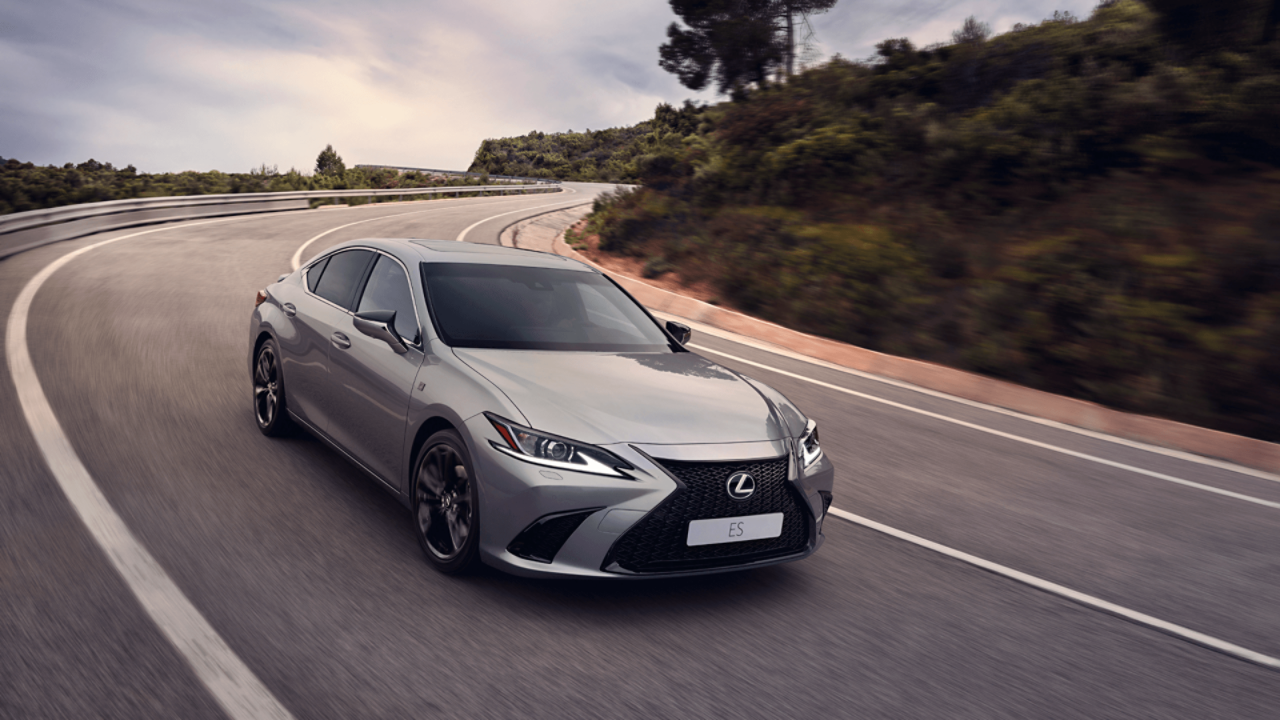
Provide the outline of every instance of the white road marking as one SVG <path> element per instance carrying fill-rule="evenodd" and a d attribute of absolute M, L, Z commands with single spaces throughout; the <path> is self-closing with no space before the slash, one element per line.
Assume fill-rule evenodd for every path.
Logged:
<path fill-rule="evenodd" d="M 477 202 L 462 204 L 457 202 L 421 210 L 393 214 L 360 220 L 330 229 L 311 238 L 298 247 L 291 259 L 291 270 L 297 270 L 300 266 L 303 252 L 314 242 L 332 233 L 352 226 L 375 221 L 406 216 L 453 209 L 481 204 L 481 202 Z M 490 204 L 496 201 L 518 199 L 525 196 L 505 196 L 494 198 L 484 198 L 490 202 L 482 204 Z"/>
<path fill-rule="evenodd" d="M 1095 439 L 1218 469 L 1280 483 L 1280 475 L 1224 461 L 1102 433 L 955 396 L 942 392 L 847 367 L 809 356 L 778 346 L 666 313 L 651 310 L 654 314 L 684 322 L 700 332 L 785 357 L 850 375 L 937 398 Z M 715 352 L 709 348 L 692 344 L 688 347 Z"/>
<path fill-rule="evenodd" d="M 831 506 L 829 513 L 845 520 L 950 557 L 1041 590 L 1191 642 L 1268 668 L 1280 670 L 1280 659 L 1263 654 L 1110 602 L 934 542 Z"/>
<path fill-rule="evenodd" d="M 471 230 L 484 223 L 497 218 L 524 211 L 537 209 L 559 205 L 569 205 L 575 203 L 585 204 L 576 199 L 575 200 L 565 201 L 538 206 L 523 208 L 485 218 L 474 223 L 466 228 L 456 237 L 456 241 L 463 242 Z M 566 192 L 575 193 L 578 191 L 569 188 L 565 188 Z"/>
<path fill-rule="evenodd" d="M 1199 483 L 1131 465 L 1114 461 L 994 429 L 839 386 L 707 348 L 698 346 L 698 350 L 711 353 L 735 361 L 846 394 L 999 437 L 1050 451 L 1192 488 L 1275 509 L 1280 509 L 1280 502 L 1275 502 Z"/>
<path fill-rule="evenodd" d="M 24 286 L 11 310 L 6 331 L 6 354 L 10 371 L 26 421 L 54 477 L 90 533 L 164 635 L 182 655 L 225 712 L 234 720 L 269 718 L 287 719 L 292 717 L 223 640 L 132 533 L 111 506 L 75 452 L 47 400 L 34 367 L 27 343 L 27 323 L 34 295 L 54 272 L 83 254 L 112 243 L 174 228 L 168 226 L 104 240 L 64 255 L 43 268 Z M 223 219 L 180 226 L 187 227 L 227 221 Z"/>

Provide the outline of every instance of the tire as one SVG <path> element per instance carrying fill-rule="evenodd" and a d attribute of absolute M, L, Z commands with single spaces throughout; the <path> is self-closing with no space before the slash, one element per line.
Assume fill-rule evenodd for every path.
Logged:
<path fill-rule="evenodd" d="M 466 573 L 478 568 L 480 524 L 477 484 L 473 465 L 462 438 L 454 430 L 442 430 L 430 436 L 424 444 L 415 463 L 411 499 L 411 518 L 415 534 L 428 561 L 440 572 L 453 575 Z"/>
<path fill-rule="evenodd" d="M 284 385 L 280 364 L 280 355 L 274 340 L 269 338 L 259 346 L 255 356 L 252 374 L 254 415 L 260 431 L 266 436 L 277 437 L 285 435 L 292 430 L 292 422 L 288 415 Z"/>

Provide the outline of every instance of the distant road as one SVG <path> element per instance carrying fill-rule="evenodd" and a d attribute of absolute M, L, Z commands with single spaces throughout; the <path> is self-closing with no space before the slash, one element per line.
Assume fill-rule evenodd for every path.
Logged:
<path fill-rule="evenodd" d="M 87 252 L 49 276 L 32 300 L 26 333 L 36 374 L 72 449 L 123 522 L 270 696 L 297 718 L 450 717 L 1264 718 L 1280 708 L 1280 673 L 1037 590 L 903 541 L 830 517 L 825 548 L 806 561 L 752 572 L 649 582 L 530 581 L 489 572 L 461 580 L 438 575 L 423 561 L 402 506 L 317 440 L 267 440 L 254 427 L 248 399 L 247 324 L 255 291 L 327 247 L 350 238 L 404 236 L 493 243 L 506 225 L 560 205 L 588 202 L 610 185 L 564 184 L 574 195 L 475 198 L 294 212 L 170 226 Z M 815 419 L 838 470 L 835 506 L 895 528 L 1266 655 L 1280 657 L 1280 508 L 1280 483 L 1101 440 L 828 368 L 722 337 L 698 332 L 692 341 L 707 357 L 774 385 Z M 9 379 L 0 382 L 0 717 L 224 718 L 209 690 L 147 614 L 74 512 L 34 442 Z M 132 230 L 47 246 L 0 262 L 0 322 L 6 322 L 20 291 L 51 261 Z M 1072 451 L 1261 500 L 1251 502 L 1081 458 Z"/>

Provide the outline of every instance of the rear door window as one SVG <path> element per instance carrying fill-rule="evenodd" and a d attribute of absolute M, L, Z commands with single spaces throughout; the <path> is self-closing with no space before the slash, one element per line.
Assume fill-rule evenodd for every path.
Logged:
<path fill-rule="evenodd" d="M 307 282 L 310 291 L 314 293 L 320 278 L 330 258 L 326 257 L 309 268 L 307 272 Z"/>
<path fill-rule="evenodd" d="M 337 253 L 330 258 L 315 288 L 315 294 L 345 309 L 350 309 L 353 303 L 355 291 L 364 277 L 374 253 L 367 250 L 350 250 Z"/>
<path fill-rule="evenodd" d="M 394 323 L 396 330 L 403 339 L 415 344 L 420 343 L 420 333 L 412 294 L 405 271 L 399 264 L 388 256 L 379 254 L 378 259 L 367 282 L 356 312 L 387 310 L 396 312 Z"/>

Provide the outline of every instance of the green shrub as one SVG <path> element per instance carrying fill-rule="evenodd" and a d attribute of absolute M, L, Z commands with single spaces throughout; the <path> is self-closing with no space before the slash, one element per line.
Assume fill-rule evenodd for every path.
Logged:
<path fill-rule="evenodd" d="M 647 259 L 642 269 L 642 277 L 652 279 L 677 269 L 663 257 L 659 256 L 652 256 Z"/>
<path fill-rule="evenodd" d="M 480 144 L 469 171 L 505 175 L 553 178 L 572 181 L 637 183 L 648 172 L 647 182 L 660 182 L 676 166 L 684 140 L 697 132 L 704 108 L 687 102 L 682 108 L 676 108 L 664 103 L 657 106 L 654 118 L 629 127 L 580 132 L 546 133 L 535 131 L 520 137 L 485 140 Z"/>
<path fill-rule="evenodd" d="M 265 164 L 247 173 L 192 172 L 152 174 L 140 173 L 131 165 L 121 169 L 93 160 L 75 165 L 68 163 L 62 167 L 42 167 L 12 159 L 0 159 L 0 214 L 86 203 L 130 198 L 235 193 L 277 192 L 339 189 L 378 189 L 415 188 L 478 183 L 471 179 L 445 179 L 412 172 L 406 173 L 385 169 L 348 168 L 326 174 L 307 175 L 293 169 L 283 173 Z M 368 198 L 352 198 L 351 204 L 363 204 Z"/>

